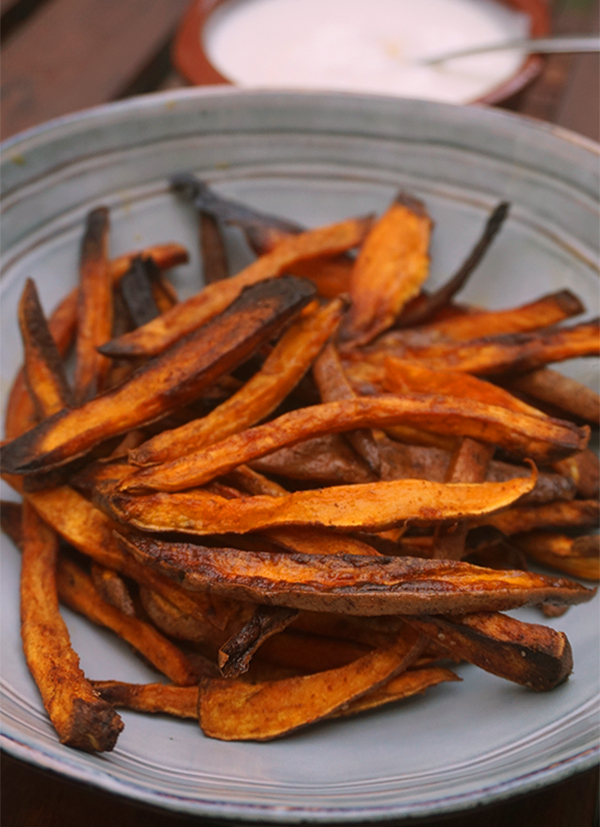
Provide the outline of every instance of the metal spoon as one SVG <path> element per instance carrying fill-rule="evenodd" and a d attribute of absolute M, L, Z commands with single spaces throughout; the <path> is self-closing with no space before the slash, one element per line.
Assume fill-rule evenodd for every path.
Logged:
<path fill-rule="evenodd" d="M 530 53 L 557 53 L 596 52 L 600 51 L 600 35 L 573 35 L 538 38 L 523 38 L 510 40 L 497 44 L 468 48 L 445 53 L 433 57 L 423 58 L 420 62 L 426 65 L 436 65 L 456 58 L 511 49 L 522 49 Z"/>

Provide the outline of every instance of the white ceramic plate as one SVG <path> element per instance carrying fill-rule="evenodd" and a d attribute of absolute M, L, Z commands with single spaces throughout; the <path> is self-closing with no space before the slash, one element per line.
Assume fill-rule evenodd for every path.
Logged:
<path fill-rule="evenodd" d="M 565 286 L 577 291 L 594 315 L 598 305 L 598 148 L 579 138 L 493 110 L 348 95 L 264 93 L 221 90 L 181 91 L 129 101 L 61 120 L 18 137 L 3 147 L 3 244 L 1 381 L 4 395 L 21 359 L 15 308 L 25 276 L 34 276 L 49 310 L 73 283 L 83 218 L 88 208 L 103 203 L 111 206 L 113 254 L 153 242 L 179 240 L 196 250 L 196 220 L 191 210 L 171 195 L 165 181 L 174 171 L 195 170 L 223 192 L 310 225 L 384 207 L 400 186 L 424 198 L 435 220 L 432 282 L 448 277 L 470 248 L 492 207 L 503 198 L 514 203 L 510 219 L 464 294 L 471 300 L 490 306 L 509 306 Z M 223 743 L 206 739 L 193 723 L 124 713 L 125 729 L 114 752 L 94 757 L 59 746 L 23 661 L 18 630 L 18 552 L 2 538 L 2 735 L 4 748 L 16 756 L 114 792 L 170 809 L 203 815 L 271 821 L 350 821 L 448 813 L 540 787 L 592 766 L 598 756 L 598 600 L 573 609 L 550 625 L 566 631 L 573 645 L 576 670 L 567 684 L 548 694 L 534 694 L 467 665 L 459 670 L 465 682 L 435 687 L 428 695 L 350 720 L 320 725 L 272 744 Z M 74 644 L 89 677 L 144 681 L 155 677 L 109 634 L 66 612 Z M 198 281 L 197 252 L 190 265 L 178 269 L 175 280 L 189 291 Z M 574 375 L 595 383 L 598 365 L 591 359 L 564 366 Z M 233 261 L 240 267 L 248 254 L 234 231 L 230 237 Z M 526 620 L 541 620 L 533 610 L 520 612 Z"/>

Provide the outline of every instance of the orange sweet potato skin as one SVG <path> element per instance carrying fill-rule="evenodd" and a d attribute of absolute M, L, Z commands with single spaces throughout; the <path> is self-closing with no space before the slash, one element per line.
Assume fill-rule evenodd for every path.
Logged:
<path fill-rule="evenodd" d="M 498 571 L 470 565 L 462 562 L 360 555 L 331 555 L 273 554 L 225 549 L 216 550 L 188 543 L 169 543 L 142 536 L 133 536 L 121 541 L 138 559 L 192 590 L 204 590 L 252 602 L 318 611 L 341 612 L 352 615 L 406 614 L 461 614 L 480 611 L 502 611 L 523 605 L 550 602 L 561 604 L 584 602 L 593 598 L 595 591 L 568 580 L 520 571 Z"/>

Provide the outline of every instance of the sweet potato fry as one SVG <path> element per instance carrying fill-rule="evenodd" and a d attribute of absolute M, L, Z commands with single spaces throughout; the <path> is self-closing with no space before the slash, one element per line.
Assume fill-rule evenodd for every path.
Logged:
<path fill-rule="evenodd" d="M 429 295 L 422 292 L 406 305 L 396 321 L 395 326 L 400 327 L 423 324 L 431 319 L 440 311 L 447 307 L 453 298 L 465 284 L 482 259 L 507 218 L 510 206 L 507 202 L 501 202 L 492 212 L 486 223 L 481 236 L 463 263 L 452 277 L 433 293 Z"/>
<path fill-rule="evenodd" d="M 510 334 L 471 340 L 465 343 L 442 343 L 421 347 L 398 347 L 388 344 L 384 336 L 361 357 L 376 364 L 391 354 L 406 359 L 413 359 L 423 363 L 432 370 L 451 370 L 482 375 L 529 372 L 545 366 L 549 363 L 582 357 L 597 356 L 600 351 L 600 341 L 598 321 L 594 320 L 569 327 L 553 328 L 528 333 Z"/>
<path fill-rule="evenodd" d="M 56 582 L 56 568 L 58 541 L 53 531 L 48 529 L 32 508 L 26 503 L 23 544 L 23 566 L 21 580 L 21 631 L 24 651 L 28 666 L 40 691 L 44 705 L 61 742 L 89 752 L 112 750 L 124 724 L 112 707 L 93 690 L 79 666 L 79 658 L 72 648 L 68 631 L 58 609 Z"/>
<path fill-rule="evenodd" d="M 199 686 L 176 686 L 158 683 L 144 684 L 133 684 L 109 680 L 107 681 L 92 681 L 92 685 L 97 693 L 113 707 L 127 709 L 141 712 L 165 714 L 181 718 L 198 719 Z"/>
<path fill-rule="evenodd" d="M 347 639 L 333 638 L 320 633 L 306 632 L 302 630 L 290 629 L 265 639 L 250 665 L 252 670 L 257 662 L 263 663 L 267 662 L 275 666 L 294 670 L 294 675 L 311 674 L 345 666 L 357 660 L 372 650 L 374 645 Z M 395 638 L 393 634 L 388 637 L 387 645 L 391 644 Z"/>
<path fill-rule="evenodd" d="M 57 584 L 59 596 L 62 602 L 99 625 L 109 628 L 131 645 L 161 672 L 176 684 L 183 685 L 197 684 L 199 677 L 184 654 L 153 627 L 136 617 L 127 615 L 102 599 L 95 589 L 91 578 L 77 565 L 67 558 L 60 558 L 57 573 Z"/>
<path fill-rule="evenodd" d="M 513 535 L 510 540 L 529 558 L 572 576 L 590 580 L 600 580 L 600 537 L 596 535 L 583 535 L 575 538 L 567 535 L 548 531 L 532 531 L 526 533 Z"/>
<path fill-rule="evenodd" d="M 544 626 L 527 623 L 500 613 L 476 613 L 453 617 L 433 617 L 407 618 L 407 622 L 420 632 L 441 644 L 454 656 L 472 663 L 489 672 L 538 691 L 548 691 L 567 679 L 572 670 L 573 662 L 571 646 L 565 634 Z"/>
<path fill-rule="evenodd" d="M 126 383 L 92 400 L 78 409 L 59 412 L 22 436 L 5 445 L 2 450 L 3 470 L 12 473 L 29 473 L 57 467 L 85 453 L 104 440 L 156 419 L 195 398 L 218 377 L 242 361 L 260 344 L 280 329 L 282 325 L 310 301 L 315 290 L 306 282 L 290 276 L 252 286 L 223 314 L 173 347 L 166 353 L 138 369 Z"/>
<path fill-rule="evenodd" d="M 334 611 L 352 615 L 465 613 L 475 611 L 503 611 L 523 605 L 548 602 L 560 605 L 589 601 L 596 592 L 569 580 L 519 571 L 497 571 L 454 561 L 439 561 L 416 558 L 374 557 L 363 555 L 312 555 L 290 554 L 281 555 L 225 549 L 216 550 L 189 543 L 169 543 L 146 536 L 133 536 L 121 540 L 137 559 L 191 589 L 225 595 L 252 602 L 318 611 Z"/>
<path fill-rule="evenodd" d="M 323 350 L 315 362 L 313 369 L 313 376 L 318 387 L 322 402 L 327 402 L 356 398 L 356 393 L 345 375 L 343 367 L 335 346 L 330 342 Z M 359 430 L 346 432 L 346 437 L 371 470 L 377 477 L 381 476 L 381 459 L 377 443 L 373 434 L 369 429 L 357 429 Z"/>
<path fill-rule="evenodd" d="M 597 500 L 573 500 L 571 501 L 561 501 L 538 505 L 515 505 L 497 514 L 486 516 L 475 521 L 475 524 L 493 526 L 506 535 L 530 531 L 540 528 L 596 527 L 599 521 L 600 513 L 599 505 Z"/>
<path fill-rule="evenodd" d="M 143 325 L 160 314 L 153 293 L 150 273 L 152 268 L 158 270 L 152 259 L 145 259 L 138 257 L 132 261 L 131 266 L 119 282 L 119 290 L 125 304 L 129 316 L 135 327 Z"/>
<path fill-rule="evenodd" d="M 92 398 L 102 390 L 111 362 L 98 351 L 98 347 L 110 339 L 112 332 L 112 286 L 107 255 L 109 220 L 107 207 L 100 207 L 91 211 L 87 218 L 86 229 L 81 248 L 80 265 L 80 277 L 77 318 L 76 358 L 74 384 L 77 404 L 81 404 Z"/>
<path fill-rule="evenodd" d="M 566 421 L 530 416 L 472 400 L 423 395 L 406 395 L 345 400 L 293 410 L 264 425 L 256 426 L 190 455 L 155 467 L 143 468 L 123 479 L 119 486 L 121 490 L 153 490 L 176 491 L 201 485 L 235 468 L 281 448 L 309 438 L 366 427 L 383 427 L 399 423 L 440 430 L 447 434 L 468 437 L 501 447 L 516 457 L 526 457 L 542 463 L 567 456 L 585 448 L 589 434 L 587 427 L 579 428 Z M 3 452 L 11 451 L 10 444 Z"/>
<path fill-rule="evenodd" d="M 350 292 L 352 303 L 342 334 L 344 341 L 357 345 L 366 343 L 391 326 L 405 304 L 418 293 L 428 274 L 429 268 L 428 252 L 431 229 L 431 222 L 422 203 L 413 197 L 400 193 L 384 214 L 375 224 L 364 242 L 358 255 L 351 279 Z"/>
<path fill-rule="evenodd" d="M 502 483 L 456 484 L 435 483 L 423 480 L 405 480 L 300 491 L 278 497 L 258 496 L 240 499 L 228 499 L 206 490 L 197 489 L 172 494 L 161 492 L 142 495 L 116 491 L 110 483 L 105 489 L 99 485 L 97 501 L 114 519 L 148 532 L 177 531 L 199 536 L 223 533 L 245 533 L 293 525 L 337 528 L 343 531 L 363 530 L 374 531 L 385 530 L 408 522 L 428 524 L 476 518 L 505 508 L 534 487 L 535 479 L 535 474 L 529 479 L 518 478 Z"/>
<path fill-rule="evenodd" d="M 432 370 L 420 363 L 389 356 L 385 363 L 385 373 L 382 384 L 384 390 L 394 393 L 419 393 L 442 394 L 459 398 L 466 398 L 501 407 L 520 413 L 524 413 L 533 416 L 544 416 L 542 412 L 522 401 L 517 397 L 491 383 L 468 374 L 450 370 Z"/>
<path fill-rule="evenodd" d="M 554 470 L 571 480 L 576 488 L 578 496 L 584 499 L 595 499 L 600 495 L 600 461 L 597 453 L 588 448 L 563 460 L 553 463 Z"/>
<path fill-rule="evenodd" d="M 126 335 L 103 346 L 101 350 L 104 355 L 123 357 L 153 356 L 162 352 L 187 334 L 208 322 L 228 307 L 240 294 L 243 289 L 282 274 L 296 261 L 352 248 L 361 242 L 370 224 L 368 219 L 353 219 L 311 230 L 285 240 L 271 252 L 261 257 L 235 276 L 209 285 L 189 299 L 181 302 L 157 319 Z"/>
<path fill-rule="evenodd" d="M 220 649 L 218 655 L 218 663 L 223 677 L 235 677 L 247 671 L 252 657 L 256 651 L 266 639 L 286 628 L 295 620 L 298 614 L 298 610 L 277 606 L 258 606 L 250 618 L 239 631 L 227 640 Z"/>
<path fill-rule="evenodd" d="M 346 717 L 366 711 L 422 693 L 429 688 L 444 682 L 462 681 L 459 677 L 449 669 L 438 667 L 425 667 L 427 668 L 411 669 L 391 679 L 376 689 L 352 701 L 329 716 L 330 718 Z"/>
<path fill-rule="evenodd" d="M 539 298 L 522 306 L 501 310 L 474 311 L 456 315 L 415 328 L 402 329 L 386 334 L 385 341 L 388 346 L 395 342 L 399 345 L 417 346 L 433 345 L 438 341 L 451 341 L 460 342 L 503 334 L 521 333 L 551 326 L 583 312 L 585 308 L 579 299 L 569 290 L 562 290 Z"/>
<path fill-rule="evenodd" d="M 118 609 L 123 613 L 129 616 L 135 616 L 135 610 L 132 598 L 127 585 L 118 572 L 97 563 L 92 562 L 90 569 L 90 575 L 94 586 L 100 597 L 106 602 Z"/>
<path fill-rule="evenodd" d="M 35 283 L 28 278 L 19 305 L 19 322 L 24 348 L 24 373 L 27 386 L 37 415 L 40 419 L 53 414 L 65 407 L 73 404 L 72 392 L 65 375 L 61 357 L 50 332 L 40 303 Z"/>
<path fill-rule="evenodd" d="M 205 284 L 221 281 L 229 276 L 228 261 L 220 227 L 217 219 L 206 211 L 200 211 L 199 220 L 200 245 L 203 279 Z"/>
<path fill-rule="evenodd" d="M 312 675 L 259 684 L 246 684 L 240 681 L 216 680 L 202 682 L 199 703 L 199 716 L 201 729 L 207 736 L 224 740 L 270 740 L 326 717 L 353 700 L 376 688 L 399 672 L 405 670 L 416 658 L 423 647 L 421 635 L 404 632 L 392 647 L 370 653 L 345 667 Z"/>
<path fill-rule="evenodd" d="M 265 361 L 262 367 L 240 390 L 203 418 L 194 420 L 176 429 L 162 432 L 151 439 L 130 454 L 130 461 L 136 465 L 150 465 L 183 456 L 250 426 L 267 416 L 281 403 L 306 372 L 323 345 L 334 332 L 340 321 L 343 305 L 336 299 L 324 308 L 316 308 L 293 323 L 283 335 Z"/>
<path fill-rule="evenodd" d="M 512 377 L 506 382 L 509 389 L 520 391 L 541 402 L 546 403 L 570 416 L 589 423 L 597 427 L 600 421 L 600 398 L 598 394 L 583 384 L 554 370 L 547 368 L 542 368 L 522 376 Z"/>
<path fill-rule="evenodd" d="M 6 417 L 6 437 L 11 439 L 32 427 L 36 421 L 32 403 L 26 391 L 23 371 L 17 374 L 8 401 Z M 74 288 L 59 304 L 49 318 L 49 328 L 61 356 L 65 355 L 74 339 L 77 321 L 78 288 Z M 142 253 L 153 258 L 159 267 L 165 269 L 187 261 L 188 253 L 181 245 L 171 243 L 147 248 Z M 117 282 L 129 267 L 133 258 L 141 253 L 129 253 L 110 262 L 109 267 L 113 283 Z"/>

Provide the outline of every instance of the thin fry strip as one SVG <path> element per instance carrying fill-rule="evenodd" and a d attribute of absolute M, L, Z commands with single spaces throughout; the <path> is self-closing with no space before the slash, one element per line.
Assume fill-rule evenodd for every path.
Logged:
<path fill-rule="evenodd" d="M 160 353 L 187 334 L 205 324 L 227 308 L 240 294 L 243 289 L 264 280 L 279 276 L 288 269 L 294 262 L 341 251 L 357 246 L 362 240 L 370 224 L 369 219 L 350 219 L 344 222 L 307 231 L 284 240 L 273 251 L 262 256 L 235 276 L 206 286 L 203 290 L 186 300 L 179 303 L 169 311 L 150 323 L 102 347 L 102 354 L 123 357 L 152 356 Z"/>
<path fill-rule="evenodd" d="M 120 279 L 119 290 L 127 309 L 130 318 L 135 326 L 144 324 L 160 314 L 154 297 L 150 272 L 152 268 L 156 267 L 152 259 L 144 259 L 139 257 L 134 259 L 127 273 Z"/>
<path fill-rule="evenodd" d="M 501 202 L 492 212 L 487 221 L 481 236 L 466 259 L 453 276 L 436 291 L 427 296 L 422 293 L 406 306 L 396 322 L 396 326 L 403 327 L 422 324 L 428 321 L 439 311 L 449 305 L 451 300 L 462 288 L 478 265 L 507 218 L 510 206 L 507 202 Z"/>
<path fill-rule="evenodd" d="M 590 388 L 582 383 L 548 368 L 542 368 L 518 377 L 511 377 L 506 384 L 511 389 L 523 392 L 533 398 L 557 408 L 572 416 L 597 426 L 600 421 L 600 396 Z"/>
<path fill-rule="evenodd" d="M 133 684 L 111 680 L 103 681 L 91 681 L 94 688 L 104 700 L 114 707 L 149 713 L 166 714 L 181 718 L 198 719 L 198 702 L 200 690 L 198 686 L 175 686 L 161 683 Z"/>
<path fill-rule="evenodd" d="M 92 398 L 103 389 L 104 383 L 110 367 L 110 361 L 98 351 L 98 347 L 110 339 L 112 332 L 112 284 L 108 261 L 108 231 L 109 225 L 108 208 L 99 207 L 88 214 L 86 230 L 81 246 L 79 291 L 77 316 L 76 358 L 74 384 L 76 400 L 79 405 Z"/>
<path fill-rule="evenodd" d="M 122 385 L 95 398 L 78 409 L 61 411 L 22 436 L 4 445 L 2 449 L 3 471 L 10 473 L 29 473 L 58 467 L 87 452 L 98 443 L 152 421 L 194 399 L 220 376 L 241 362 L 260 344 L 281 329 L 282 325 L 302 309 L 313 297 L 314 289 L 309 283 L 290 276 L 251 286 L 225 313 L 180 342 L 160 357 L 142 366 Z"/>
<path fill-rule="evenodd" d="M 35 283 L 28 278 L 19 305 L 19 322 L 24 348 L 24 373 L 28 389 L 38 418 L 42 418 L 53 414 L 65 407 L 73 404 L 72 391 L 67 381 L 61 357 L 49 330 L 39 299 Z"/>
<path fill-rule="evenodd" d="M 401 192 L 386 211 L 374 225 L 361 247 L 352 274 L 350 288 L 352 303 L 342 332 L 345 342 L 351 341 L 353 345 L 364 344 L 391 326 L 405 304 L 418 293 L 428 274 L 429 268 L 428 252 L 431 228 L 431 222 L 422 203 Z"/>
<path fill-rule="evenodd" d="M 315 362 L 313 369 L 313 375 L 323 402 L 335 401 L 356 398 L 356 394 L 345 374 L 339 355 L 334 345 L 331 341 L 323 350 Z M 376 440 L 371 430 L 366 429 L 347 432 L 346 437 L 357 452 L 365 461 L 373 473 L 379 477 L 381 473 L 381 458 Z"/>
<path fill-rule="evenodd" d="M 201 489 L 173 494 L 158 492 L 143 495 L 116 491 L 112 485 L 100 486 L 97 493 L 98 502 L 116 519 L 148 532 L 179 531 L 200 536 L 224 533 L 244 533 L 293 525 L 337 528 L 342 531 L 364 530 L 377 531 L 389 529 L 407 522 L 431 524 L 437 522 L 471 519 L 505 508 L 535 486 L 535 473 L 530 479 L 518 478 L 501 483 L 449 484 L 417 480 L 404 480 L 348 486 L 334 486 L 326 489 L 299 491 L 279 497 L 261 496 L 239 499 L 228 499 Z"/>
<path fill-rule="evenodd" d="M 298 409 L 282 415 L 268 423 L 243 431 L 202 450 L 160 466 L 141 469 L 125 478 L 119 485 L 120 490 L 152 490 L 176 491 L 201 485 L 243 464 L 273 452 L 278 449 L 316 436 L 366 427 L 383 427 L 400 424 L 416 425 L 421 428 L 439 429 L 446 434 L 467 437 L 501 447 L 517 457 L 527 457 L 536 462 L 544 463 L 581 450 L 586 446 L 589 432 L 586 428 L 580 429 L 565 421 L 530 416 L 472 400 L 423 395 L 407 395 L 346 400 Z"/>
<path fill-rule="evenodd" d="M 596 527 L 599 521 L 600 513 L 598 500 L 574 500 L 572 501 L 559 501 L 538 505 L 515 505 L 501 513 L 485 516 L 475 521 L 478 525 L 487 525 L 496 528 L 507 536 L 517 533 L 531 531 L 539 528 L 588 527 Z"/>
<path fill-rule="evenodd" d="M 529 558 L 572 576 L 595 581 L 600 580 L 600 537 L 596 535 L 586 535 L 575 538 L 567 535 L 549 531 L 543 531 L 539 530 L 511 536 L 511 542 Z"/>
<path fill-rule="evenodd" d="M 573 659 L 571 647 L 565 634 L 538 624 L 532 624 L 498 613 L 477 613 L 453 617 L 434 617 L 406 618 L 407 622 L 420 632 L 448 649 L 452 656 L 472 663 L 489 672 L 538 691 L 548 691 L 566 680 L 572 671 Z"/>
<path fill-rule="evenodd" d="M 123 723 L 112 707 L 93 690 L 79 666 L 79 658 L 72 648 L 67 628 L 59 613 L 56 584 L 56 565 L 58 546 L 56 534 L 45 526 L 32 507 L 26 504 L 24 512 L 23 561 L 21 579 L 21 631 L 24 651 L 28 666 L 40 691 L 44 705 L 61 742 L 89 752 L 113 750 Z"/>
<path fill-rule="evenodd" d="M 27 393 L 23 371 L 20 371 L 14 380 L 7 406 L 6 421 L 6 435 L 9 440 L 31 428 L 36 422 L 33 404 Z M 48 326 L 61 356 L 65 355 L 74 339 L 77 321 L 77 310 L 79 289 L 75 287 L 59 304 L 49 317 Z M 169 243 L 149 247 L 137 253 L 128 253 L 111 261 L 109 267 L 113 284 L 117 282 L 130 266 L 134 256 L 141 255 L 152 257 L 159 268 L 164 269 L 184 263 L 188 260 L 188 251 L 179 244 Z"/>
<path fill-rule="evenodd" d="M 235 677 L 247 671 L 252 657 L 265 640 L 286 628 L 298 617 L 298 611 L 286 607 L 258 606 L 252 616 L 239 631 L 227 640 L 221 647 L 218 654 L 218 664 L 223 677 Z"/>
<path fill-rule="evenodd" d="M 340 320 L 343 306 L 341 301 L 335 300 L 328 305 L 303 316 L 291 325 L 268 356 L 262 368 L 236 393 L 206 416 L 186 424 L 176 429 L 162 432 L 130 453 L 130 461 L 136 465 L 150 465 L 186 455 L 227 437 L 254 424 L 270 414 L 286 397 L 306 372 L 323 345 L 334 332 Z"/>
<path fill-rule="evenodd" d="M 95 623 L 110 629 L 131 645 L 161 672 L 176 684 L 184 686 L 198 684 L 198 678 L 191 664 L 181 650 L 169 641 L 152 626 L 134 616 L 127 615 L 101 598 L 97 592 L 90 578 L 78 565 L 63 557 L 58 563 L 57 580 L 58 593 L 61 601 Z"/>
<path fill-rule="evenodd" d="M 482 375 L 499 374 L 510 372 L 524 373 L 543 367 L 549 363 L 582 357 L 597 356 L 600 352 L 600 335 L 598 319 L 567 328 L 553 328 L 528 333 L 510 334 L 471 340 L 465 343 L 449 343 L 420 347 L 399 347 L 396 353 L 393 345 L 388 348 L 384 336 L 371 350 L 363 352 L 363 358 L 377 365 L 389 355 L 421 361 L 432 370 L 451 370 Z"/>
<path fill-rule="evenodd" d="M 385 335 L 385 343 L 390 346 L 394 341 L 399 345 L 432 345 L 441 340 L 460 342 L 492 336 L 528 332 L 553 325 L 584 312 L 585 308 L 579 299 L 569 290 L 562 290 L 541 297 L 521 306 L 500 310 L 474 311 L 453 316 L 415 328 L 401 329 Z"/>
<path fill-rule="evenodd" d="M 220 281 L 229 276 L 228 264 L 225 247 L 217 219 L 205 211 L 201 211 L 199 217 L 199 227 L 202 273 L 205 285 Z"/>
<path fill-rule="evenodd" d="M 439 561 L 417 558 L 288 554 L 282 555 L 226 549 L 215 550 L 189 543 L 169 543 L 146 536 L 132 536 L 121 540 L 137 559 L 191 589 L 212 592 L 254 602 L 317 611 L 331 611 L 354 615 L 409 614 L 413 615 L 499 611 L 545 602 L 561 605 L 589 601 L 596 592 L 569 580 L 521 571 L 498 571 L 455 561 Z"/>
<path fill-rule="evenodd" d="M 406 669 L 419 655 L 423 647 L 423 639 L 417 633 L 409 634 L 405 631 L 393 646 L 367 654 L 362 658 L 336 670 L 277 681 L 253 684 L 230 680 L 206 680 L 201 687 L 199 703 L 199 716 L 201 729 L 206 735 L 223 740 L 270 740 L 330 715 L 351 701 L 373 690 L 396 674 Z"/>
<path fill-rule="evenodd" d="M 131 616 L 135 616 L 135 610 L 132 598 L 128 587 L 120 574 L 113 570 L 92 561 L 90 568 L 90 575 L 95 588 L 104 601 L 114 606 L 126 615 Z"/>

